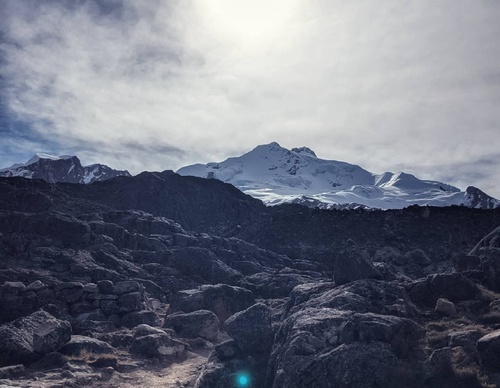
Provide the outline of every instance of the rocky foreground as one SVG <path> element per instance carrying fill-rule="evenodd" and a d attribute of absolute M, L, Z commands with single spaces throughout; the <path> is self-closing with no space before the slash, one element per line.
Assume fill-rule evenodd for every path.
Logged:
<path fill-rule="evenodd" d="M 416 208 L 392 212 L 322 211 L 290 206 L 269 209 L 220 182 L 183 178 L 169 172 L 118 179 L 86 186 L 48 183 L 17 178 L 0 179 L 0 387 L 133 387 L 345 387 L 499 387 L 500 383 L 500 212 L 492 210 Z"/>

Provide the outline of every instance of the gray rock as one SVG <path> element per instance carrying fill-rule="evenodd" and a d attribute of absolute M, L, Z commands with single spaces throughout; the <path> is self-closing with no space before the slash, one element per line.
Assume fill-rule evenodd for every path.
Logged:
<path fill-rule="evenodd" d="M 97 285 L 98 284 L 92 283 L 88 283 L 84 285 L 83 291 L 87 293 L 90 293 L 95 294 L 99 293 L 99 289 Z"/>
<path fill-rule="evenodd" d="M 140 287 L 138 282 L 129 280 L 117 282 L 114 288 L 113 293 L 119 295 L 139 291 Z"/>
<path fill-rule="evenodd" d="M 198 247 L 188 247 L 175 251 L 171 258 L 171 265 L 179 271 L 183 276 L 197 276 L 203 278 L 206 282 L 215 284 L 219 283 L 234 284 L 242 277 L 241 273 L 233 269 L 217 258 L 213 252 L 207 249 Z"/>
<path fill-rule="evenodd" d="M 233 339 L 222 342 L 214 347 L 214 350 L 217 355 L 218 358 L 223 361 L 229 359 L 233 358 L 237 356 L 241 355 L 242 351 L 241 350 Z"/>
<path fill-rule="evenodd" d="M 77 321 L 74 325 L 74 334 L 82 334 L 91 332 L 92 333 L 106 333 L 112 331 L 116 329 L 116 327 L 114 323 L 110 321 L 102 321 L 87 320 L 83 321 Z"/>
<path fill-rule="evenodd" d="M 360 314 L 358 313 L 348 318 L 342 326 L 340 330 L 339 340 L 341 343 L 364 342 L 370 342 L 377 341 L 390 344 L 392 351 L 402 358 L 406 357 L 415 350 L 419 341 L 423 338 L 425 331 L 415 322 L 409 319 L 392 316 L 369 313 Z"/>
<path fill-rule="evenodd" d="M 26 287 L 26 291 L 31 291 L 38 292 L 43 290 L 47 288 L 47 287 L 42 281 L 38 280 L 35 281 L 31 283 Z"/>
<path fill-rule="evenodd" d="M 477 341 L 477 352 L 480 364 L 484 368 L 489 371 L 500 372 L 500 330 L 496 330 L 484 336 Z"/>
<path fill-rule="evenodd" d="M 101 300 L 100 303 L 100 308 L 105 315 L 108 316 L 119 313 L 120 309 L 118 306 L 117 302 L 114 300 Z"/>
<path fill-rule="evenodd" d="M 50 323 L 54 323 L 55 327 L 60 327 L 65 328 L 61 333 L 62 337 L 65 338 L 69 323 L 64 321 L 58 320 L 48 313 L 44 311 L 38 311 L 26 317 L 20 318 L 8 324 L 0 326 L 0 360 L 0 365 L 4 365 L 20 363 L 26 364 L 35 361 L 43 356 L 44 353 L 52 351 L 54 349 L 40 349 L 42 353 L 35 351 L 34 338 L 36 332 Z M 62 343 L 61 338 L 56 338 L 54 343 Z"/>
<path fill-rule="evenodd" d="M 73 335 L 70 341 L 58 351 L 64 355 L 71 356 L 78 356 L 83 353 L 96 354 L 115 354 L 115 350 L 112 346 L 105 342 L 92 338 L 84 336 L 78 335 Z"/>
<path fill-rule="evenodd" d="M 349 247 L 340 252 L 337 256 L 335 261 L 334 280 L 337 285 L 345 284 L 356 280 L 365 279 L 382 279 L 382 276 L 378 270 L 374 267 L 366 253 L 353 243 Z"/>
<path fill-rule="evenodd" d="M 452 348 L 457 347 L 462 347 L 473 359 L 476 355 L 476 344 L 479 339 L 484 336 L 484 332 L 481 330 L 464 330 L 455 332 L 449 334 L 448 346 Z"/>
<path fill-rule="evenodd" d="M 90 321 L 105 321 L 107 320 L 105 316 L 101 310 L 94 310 L 89 312 L 78 315 L 76 319 L 77 322 Z"/>
<path fill-rule="evenodd" d="M 201 373 L 196 380 L 194 388 L 220 388 L 235 387 L 239 386 L 238 382 L 238 378 L 243 375 L 247 378 L 247 387 L 264 387 L 264 377 L 261 369 L 257 368 L 254 361 L 251 357 L 241 358 L 236 358 L 223 361 L 214 356 L 214 351 L 210 356 Z"/>
<path fill-rule="evenodd" d="M 99 293 L 104 294 L 112 294 L 114 289 L 114 285 L 112 281 L 108 280 L 102 280 L 97 282 Z"/>
<path fill-rule="evenodd" d="M 0 368 L 0 379 L 10 379 L 19 377 L 25 374 L 25 369 L 24 365 L 20 364 L 22 365 L 15 365 L 3 367 Z"/>
<path fill-rule="evenodd" d="M 164 327 L 173 329 L 180 337 L 191 338 L 201 337 L 210 341 L 214 341 L 218 339 L 219 324 L 219 320 L 215 314 L 208 310 L 199 310 L 194 312 L 184 314 L 180 313 L 175 313 L 165 318 Z"/>
<path fill-rule="evenodd" d="M 271 313 L 268 307 L 262 303 L 258 303 L 241 312 L 236 313 L 225 321 L 224 328 L 227 333 L 232 337 L 240 349 L 250 354 L 261 353 L 269 351 L 272 346 L 273 340 L 273 335 L 271 327 Z"/>
<path fill-rule="evenodd" d="M 127 293 L 120 295 L 117 301 L 117 305 L 120 312 L 124 313 L 129 312 L 140 310 L 144 308 L 144 299 L 143 295 L 139 292 L 130 292 L 132 293 Z"/>
<path fill-rule="evenodd" d="M 273 274 L 262 272 L 250 276 L 246 278 L 246 283 L 248 283 L 248 288 L 252 290 L 256 294 L 263 298 L 270 299 L 281 298 L 288 297 L 293 288 L 301 284 L 309 283 L 315 279 L 313 277 L 292 273 L 281 273 Z"/>
<path fill-rule="evenodd" d="M 5 281 L 4 283 L 4 287 L 5 287 L 8 293 L 12 293 L 17 295 L 18 293 L 23 292 L 26 288 L 26 286 L 21 282 L 17 282 Z"/>
<path fill-rule="evenodd" d="M 422 249 L 415 249 L 404 254 L 407 263 L 414 263 L 424 267 L 431 264 L 432 262 L 426 254 Z"/>
<path fill-rule="evenodd" d="M 146 310 L 124 314 L 121 320 L 121 325 L 129 328 L 133 328 L 137 326 L 142 324 L 146 324 L 152 326 L 156 326 L 160 324 L 160 320 L 157 314 L 152 311 Z"/>
<path fill-rule="evenodd" d="M 305 290 L 303 294 L 296 295 L 292 292 L 294 296 L 287 308 L 290 314 L 308 307 L 327 307 L 340 310 L 348 310 L 361 313 L 370 312 L 387 315 L 392 315 L 404 317 L 410 316 L 415 312 L 415 308 L 409 299 L 405 290 L 400 286 L 394 283 L 375 280 L 359 280 L 341 286 L 332 288 L 329 283 L 318 283 L 317 287 L 312 286 L 309 291 Z"/>
<path fill-rule="evenodd" d="M 424 373 L 426 380 L 436 376 L 443 376 L 450 375 L 452 368 L 451 359 L 452 351 L 450 347 L 447 347 L 435 350 L 424 363 L 423 368 Z"/>
<path fill-rule="evenodd" d="M 47 354 L 41 359 L 31 364 L 30 365 L 30 369 L 47 370 L 64 367 L 70 361 L 67 357 L 60 353 L 56 352 L 52 352 Z"/>
<path fill-rule="evenodd" d="M 166 332 L 165 331 L 159 328 L 153 327 L 149 325 L 145 324 L 140 324 L 134 328 L 134 338 L 140 337 L 153 334 L 163 334 Z"/>
<path fill-rule="evenodd" d="M 181 361 L 185 359 L 188 347 L 188 345 L 184 343 L 171 338 L 168 334 L 164 333 L 152 334 L 135 338 L 130 348 L 130 353 L 149 358 L 154 358 L 165 359 L 171 361 Z"/>
<path fill-rule="evenodd" d="M 456 308 L 454 303 L 444 298 L 439 298 L 436 303 L 435 311 L 443 315 L 449 316 L 451 317 L 456 315 Z"/>
<path fill-rule="evenodd" d="M 274 388 L 329 387 L 344 388 L 354 387 L 361 388 L 367 388 L 389 386 L 393 382 L 401 363 L 392 352 L 389 345 L 376 342 L 371 343 L 360 343 L 344 344 L 329 351 L 316 354 L 310 354 L 308 358 L 294 357 L 293 348 L 286 357 L 282 371 L 278 370 L 274 377 Z"/>
<path fill-rule="evenodd" d="M 430 275 L 425 279 L 418 280 L 410 285 L 410 296 L 413 301 L 433 308 L 438 298 L 445 298 L 453 302 L 457 302 L 467 300 L 472 300 L 478 297 L 480 291 L 475 284 L 469 279 L 459 273 L 452 273 L 448 274 L 438 274 Z"/>
<path fill-rule="evenodd" d="M 118 296 L 113 294 L 90 294 L 86 296 L 86 299 L 90 301 L 99 300 L 117 300 L 118 298 Z"/>
<path fill-rule="evenodd" d="M 210 310 L 216 314 L 220 322 L 224 322 L 228 317 L 239 311 L 246 309 L 255 303 L 255 298 L 252 292 L 244 288 L 222 284 L 216 285 L 204 285 L 194 289 L 180 291 L 173 295 L 168 314 L 181 311 L 187 313 L 199 310 Z"/>
<path fill-rule="evenodd" d="M 64 321 L 53 319 L 51 319 L 38 327 L 34 333 L 33 338 L 33 344 L 36 352 L 44 354 L 56 351 L 64 345 L 71 339 L 72 329 L 71 325 L 68 321 Z"/>

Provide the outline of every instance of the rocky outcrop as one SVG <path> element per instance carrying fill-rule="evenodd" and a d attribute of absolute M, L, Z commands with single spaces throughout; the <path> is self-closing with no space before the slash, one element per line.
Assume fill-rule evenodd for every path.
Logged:
<path fill-rule="evenodd" d="M 226 320 L 224 324 L 225 331 L 233 338 L 237 346 L 245 353 L 253 355 L 267 352 L 271 349 L 273 342 L 273 333 L 271 327 L 271 313 L 268 307 L 262 303 L 258 303 L 241 312 L 236 313 Z"/>
<path fill-rule="evenodd" d="M 481 337 L 477 342 L 477 352 L 479 359 L 480 364 L 486 369 L 490 371 L 499 372 L 500 370 L 500 330 L 498 330 Z"/>
<path fill-rule="evenodd" d="M 164 327 L 173 329 L 181 338 L 195 338 L 200 337 L 212 341 L 217 340 L 219 331 L 219 320 L 213 312 L 206 310 L 199 310 L 193 312 L 184 314 L 182 313 L 175 313 L 166 317 L 164 323 Z"/>
<path fill-rule="evenodd" d="M 382 275 L 380 273 L 373 265 L 370 261 L 366 253 L 361 250 L 354 242 L 350 241 L 348 247 L 340 252 L 339 253 L 336 258 L 334 268 L 334 280 L 337 285 L 341 285 L 347 283 L 357 280 L 364 279 L 382 279 Z"/>
<path fill-rule="evenodd" d="M 360 280 L 338 287 L 333 287 L 327 283 L 300 286 L 292 292 L 293 296 L 286 310 L 286 318 L 276 334 L 272 352 L 267 382 L 268 386 L 279 387 L 328 386 L 328 384 L 341 387 L 358 386 L 362 387 L 387 386 L 398 374 L 407 359 L 415 352 L 416 346 L 423 336 L 424 331 L 417 323 L 406 317 L 413 315 L 414 309 L 406 296 L 403 288 L 376 280 Z"/>
<path fill-rule="evenodd" d="M 69 322 L 56 319 L 51 315 L 44 311 L 38 311 L 26 317 L 20 318 L 8 324 L 0 326 L 0 365 L 11 365 L 19 363 L 25 364 L 33 362 L 40 358 L 45 354 L 59 349 L 69 341 L 71 337 L 71 326 Z"/>
<path fill-rule="evenodd" d="M 209 310 L 215 313 L 220 321 L 223 322 L 230 316 L 239 311 L 246 309 L 255 303 L 255 299 L 252 292 L 244 288 L 222 284 L 215 285 L 204 285 L 195 289 L 180 291 L 174 295 L 171 301 L 169 313 L 182 311 L 186 313 L 201 310 Z"/>
<path fill-rule="evenodd" d="M 73 335 L 70 341 L 59 350 L 60 353 L 67 356 L 80 356 L 84 353 L 91 354 L 115 354 L 116 352 L 112 346 L 105 342 L 89 337 L 77 335 Z"/>
<path fill-rule="evenodd" d="M 131 353 L 142 357 L 151 358 L 155 358 L 174 362 L 175 361 L 181 361 L 186 358 L 186 353 L 189 345 L 174 339 L 163 331 L 162 333 L 142 335 L 143 336 L 137 336 L 133 341 L 130 348 Z"/>
<path fill-rule="evenodd" d="M 450 274 L 436 274 L 430 275 L 425 279 L 417 280 L 410 285 L 410 297 L 414 302 L 423 304 L 429 306 L 435 306 L 436 302 L 439 298 L 444 298 L 456 302 L 475 299 L 480 294 L 476 284 L 466 277 L 458 273 L 452 273 Z"/>

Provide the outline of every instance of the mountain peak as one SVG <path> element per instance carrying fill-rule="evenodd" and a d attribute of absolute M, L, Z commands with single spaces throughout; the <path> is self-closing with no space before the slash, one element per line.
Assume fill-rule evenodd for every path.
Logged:
<path fill-rule="evenodd" d="M 38 162 L 41 160 L 50 160 L 54 161 L 59 160 L 65 160 L 69 159 L 76 158 L 76 156 L 70 155 L 55 156 L 50 154 L 39 152 L 41 153 L 37 153 L 30 159 L 24 164 L 25 166 L 33 164 Z"/>
<path fill-rule="evenodd" d="M 38 153 L 25 163 L 14 164 L 13 166 L 6 168 L 0 170 L 0 177 L 22 177 L 30 179 L 41 179 L 51 183 L 59 182 L 78 183 L 89 183 L 106 180 L 118 176 L 131 176 L 127 171 L 115 170 L 107 166 L 100 164 L 95 164 L 88 166 L 83 166 L 77 156 L 69 155 L 56 156 L 45 153 Z"/>
<path fill-rule="evenodd" d="M 290 150 L 298 154 L 311 156 L 317 158 L 317 157 L 314 151 L 309 148 L 305 146 L 301 146 L 303 147 L 293 148 Z"/>
<path fill-rule="evenodd" d="M 471 207 L 494 208 L 499 202 L 483 193 L 470 189 L 466 193 L 451 185 L 441 182 L 421 179 L 411 174 L 403 172 L 376 174 L 368 171 L 357 165 L 339 161 L 320 159 L 310 148 L 303 146 L 289 150 L 280 146 L 276 141 L 265 145 L 260 145 L 241 156 L 233 157 L 221 162 L 214 162 L 204 165 L 200 164 L 184 167 L 178 170 L 178 174 L 217 179 L 232 184 L 245 193 L 257 198 L 270 205 L 293 202 L 324 208 L 344 208 L 346 204 L 350 206 L 362 206 L 370 208 L 395 209 L 416 205 L 439 206 L 462 205 Z"/>

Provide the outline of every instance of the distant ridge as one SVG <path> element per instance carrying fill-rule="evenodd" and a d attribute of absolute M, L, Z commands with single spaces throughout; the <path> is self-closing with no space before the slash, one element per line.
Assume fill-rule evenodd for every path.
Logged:
<path fill-rule="evenodd" d="M 32 179 L 41 179 L 51 183 L 61 182 L 87 184 L 98 181 L 102 181 L 119 176 L 131 176 L 129 172 L 124 170 L 116 170 L 102 164 L 94 164 L 87 166 L 83 166 L 77 156 L 68 155 L 56 156 L 44 153 L 38 153 L 25 163 L 14 164 L 13 166 L 6 168 L 0 170 L 0 177 L 22 177 Z"/>

